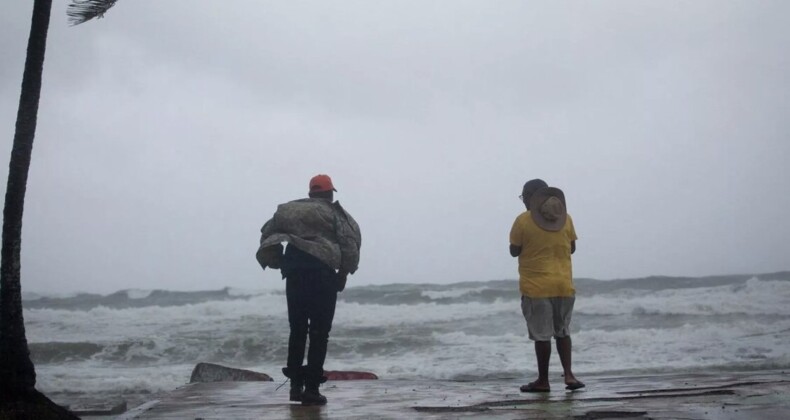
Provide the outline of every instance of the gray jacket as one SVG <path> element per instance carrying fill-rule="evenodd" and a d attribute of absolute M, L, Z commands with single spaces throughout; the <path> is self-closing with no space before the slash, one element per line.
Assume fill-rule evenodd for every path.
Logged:
<path fill-rule="evenodd" d="M 306 198 L 279 205 L 273 217 L 262 226 L 260 244 L 256 257 L 264 269 L 268 266 L 279 268 L 266 259 L 267 250 L 280 249 L 282 242 L 287 242 L 312 255 L 334 269 L 338 269 L 353 273 L 357 270 L 360 256 L 361 240 L 361 233 L 358 225 L 351 215 L 342 208 L 339 202 L 333 203 L 326 199 L 316 198 Z"/>

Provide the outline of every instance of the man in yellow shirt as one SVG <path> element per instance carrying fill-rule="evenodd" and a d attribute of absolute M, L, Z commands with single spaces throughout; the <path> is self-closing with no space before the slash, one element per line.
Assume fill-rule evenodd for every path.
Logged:
<path fill-rule="evenodd" d="M 519 388 L 523 392 L 550 392 L 548 370 L 551 351 L 551 337 L 555 338 L 557 348 L 564 371 L 565 389 L 574 390 L 586 386 L 574 376 L 571 366 L 571 342 L 569 326 L 575 299 L 575 290 L 573 285 L 571 256 L 575 251 L 576 234 L 571 216 L 567 214 L 565 198 L 561 190 L 549 186 L 541 179 L 532 179 L 523 186 L 521 198 L 527 210 L 516 218 L 510 233 L 510 255 L 518 258 L 522 313 L 526 321 L 530 339 L 534 341 L 538 368 L 538 379 Z"/>

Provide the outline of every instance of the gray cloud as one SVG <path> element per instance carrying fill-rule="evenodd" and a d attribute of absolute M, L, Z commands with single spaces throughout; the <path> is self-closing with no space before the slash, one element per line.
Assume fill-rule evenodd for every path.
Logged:
<path fill-rule="evenodd" d="M 506 254 L 508 230 L 522 207 L 516 197 L 524 180 L 539 176 L 565 189 L 580 238 L 574 263 L 577 276 L 611 278 L 657 274 L 695 275 L 787 269 L 782 243 L 790 228 L 782 213 L 790 195 L 786 165 L 790 33 L 783 20 L 790 8 L 783 2 L 691 2 L 544 4 L 517 2 L 263 2 L 120 1 L 105 19 L 67 28 L 64 1 L 55 1 L 36 142 L 26 205 L 23 252 L 23 288 L 33 291 L 112 291 L 123 288 L 191 289 L 277 286 L 278 273 L 261 273 L 253 258 L 259 228 L 280 202 L 304 196 L 308 179 L 321 171 L 334 176 L 341 200 L 363 227 L 362 264 L 352 283 L 443 282 L 516 277 L 516 262 Z M 27 2 L 14 0 L 0 21 L 0 124 L 10 147 L 30 12 Z"/>

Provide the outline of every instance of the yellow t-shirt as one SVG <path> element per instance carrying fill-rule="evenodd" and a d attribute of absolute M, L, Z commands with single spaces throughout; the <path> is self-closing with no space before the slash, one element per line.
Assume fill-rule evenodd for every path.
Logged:
<path fill-rule="evenodd" d="M 533 298 L 558 297 L 569 297 L 575 295 L 572 277 L 571 242 L 577 239 L 571 216 L 567 215 L 566 223 L 560 231 L 554 232 L 547 231 L 537 226 L 531 216 L 528 210 L 517 217 L 510 232 L 510 244 L 523 247 L 518 258 L 519 266 L 519 283 L 521 294 Z"/>

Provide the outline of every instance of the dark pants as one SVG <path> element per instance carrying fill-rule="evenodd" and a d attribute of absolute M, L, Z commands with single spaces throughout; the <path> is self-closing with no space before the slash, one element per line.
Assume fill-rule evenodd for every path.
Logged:
<path fill-rule="evenodd" d="M 285 258 L 287 262 L 284 272 L 286 276 L 286 292 L 290 330 L 287 368 L 292 371 L 299 371 L 302 367 L 308 335 L 310 343 L 307 353 L 307 365 L 303 372 L 308 386 L 316 386 L 322 381 L 324 361 L 326 357 L 329 333 L 331 329 L 337 300 L 336 275 L 334 270 L 324 264 L 316 265 L 310 259 L 290 245 Z"/>

